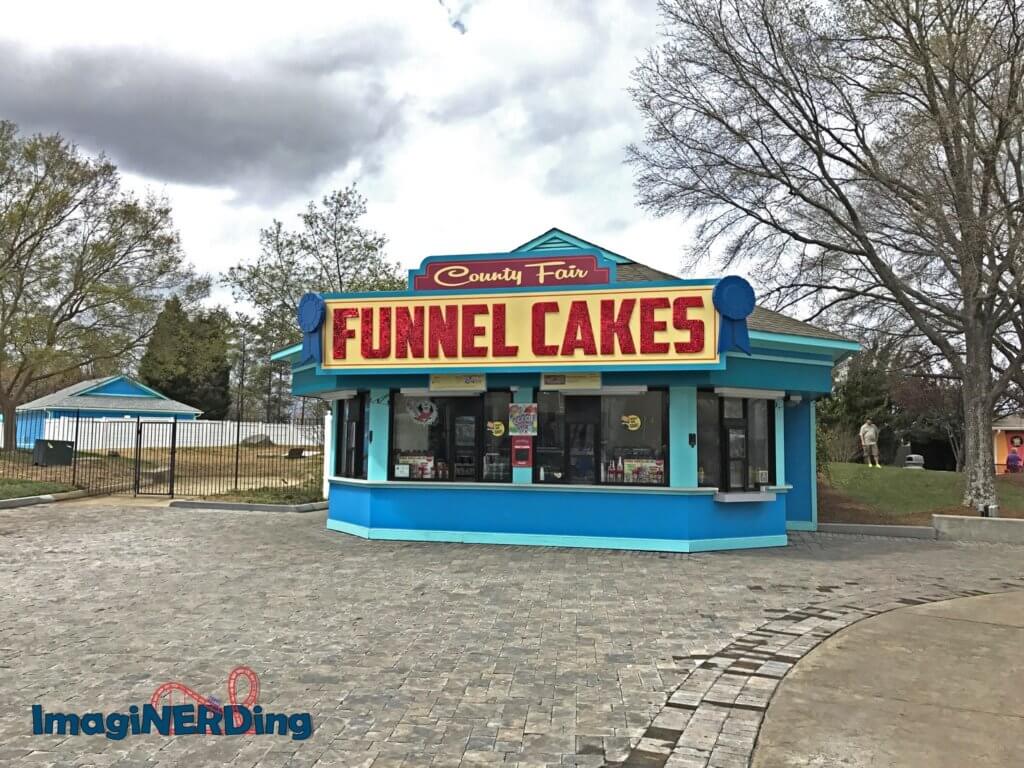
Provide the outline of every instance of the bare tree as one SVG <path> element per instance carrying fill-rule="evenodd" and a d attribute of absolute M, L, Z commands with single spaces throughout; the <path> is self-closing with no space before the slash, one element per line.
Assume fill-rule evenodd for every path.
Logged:
<path fill-rule="evenodd" d="M 103 157 L 89 158 L 58 135 L 20 137 L 14 124 L 0 120 L 0 407 L 6 451 L 15 449 L 16 409 L 32 391 L 47 391 L 81 378 L 89 369 L 120 366 L 145 344 L 164 299 L 173 293 L 191 301 L 207 292 L 206 280 L 197 278 L 184 262 L 167 202 L 153 197 L 141 201 L 122 189 L 116 168 Z"/>
<path fill-rule="evenodd" d="M 949 372 L 962 381 L 965 425 L 965 505 L 995 502 L 990 419 L 998 398 L 1021 371 L 1022 206 L 1024 202 L 1024 28 L 1017 0 L 660 0 L 666 39 L 637 66 L 633 96 L 648 125 L 644 145 L 629 148 L 642 205 L 660 214 L 680 212 L 701 221 L 691 260 L 718 259 L 726 269 L 745 264 L 776 306 L 806 301 L 817 311 L 843 311 L 869 325 L 895 310 L 939 353 Z"/>

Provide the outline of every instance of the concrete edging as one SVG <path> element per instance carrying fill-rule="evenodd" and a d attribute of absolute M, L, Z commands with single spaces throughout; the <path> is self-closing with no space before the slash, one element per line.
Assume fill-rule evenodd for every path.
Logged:
<path fill-rule="evenodd" d="M 294 513 L 305 513 L 327 509 L 327 502 L 323 501 L 294 505 L 286 505 L 199 500 L 173 500 L 169 503 L 169 507 L 193 509 L 227 510 L 240 511 L 264 511 Z"/>
<path fill-rule="evenodd" d="M 936 528 L 929 526 L 891 525 L 871 524 L 818 523 L 818 532 L 843 534 L 864 535 L 926 539 L 933 539 L 937 538 Z"/>
<path fill-rule="evenodd" d="M 45 494 L 33 496 L 4 499 L 0 499 L 0 509 L 11 509 L 71 499 L 79 498 L 89 495 L 89 491 L 84 490 L 71 491 L 52 494 Z"/>
<path fill-rule="evenodd" d="M 968 541 L 1024 545 L 1024 519 L 1002 518 L 989 518 L 970 516 L 948 515 L 935 514 L 932 518 L 937 539 L 945 540 Z"/>

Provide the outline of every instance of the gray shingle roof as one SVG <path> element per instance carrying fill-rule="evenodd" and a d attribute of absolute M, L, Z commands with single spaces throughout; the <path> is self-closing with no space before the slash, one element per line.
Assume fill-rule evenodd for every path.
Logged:
<path fill-rule="evenodd" d="M 52 409 L 68 409 L 130 411 L 162 412 L 178 414 L 201 414 L 200 410 L 175 400 L 136 396 L 110 395 L 80 395 L 76 394 L 121 377 L 111 376 L 80 382 L 19 406 L 16 410 L 21 411 Z"/>
<path fill-rule="evenodd" d="M 852 342 L 852 340 L 827 330 L 765 308 L 758 305 L 748 319 L 747 323 L 749 330 L 802 336 L 832 341 Z M 616 271 L 617 280 L 621 282 L 655 282 L 680 279 L 678 277 L 636 262 L 618 264 Z"/>

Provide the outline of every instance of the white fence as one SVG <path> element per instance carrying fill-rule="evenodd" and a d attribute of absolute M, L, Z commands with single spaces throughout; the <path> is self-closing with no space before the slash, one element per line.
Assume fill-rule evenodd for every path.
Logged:
<path fill-rule="evenodd" d="M 204 447 L 233 447 L 239 439 L 243 445 L 269 442 L 275 445 L 302 447 L 321 447 L 323 440 L 322 426 L 318 423 L 302 424 L 222 421 L 191 420 L 177 422 L 176 443 L 179 448 Z M 81 450 L 135 449 L 137 440 L 135 419 L 98 419 L 63 417 L 46 420 L 43 438 L 47 439 L 75 441 Z M 143 418 L 141 448 L 170 448 L 172 436 L 171 419 Z"/>

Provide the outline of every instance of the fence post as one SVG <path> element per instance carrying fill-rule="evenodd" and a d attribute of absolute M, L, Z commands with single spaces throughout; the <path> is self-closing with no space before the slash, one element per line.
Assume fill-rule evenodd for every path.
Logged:
<path fill-rule="evenodd" d="M 176 461 L 176 445 L 177 419 L 175 416 L 172 420 L 170 455 L 170 460 L 168 472 L 169 476 L 168 482 L 169 486 L 169 495 L 172 499 L 174 496 L 175 465 Z"/>
<path fill-rule="evenodd" d="M 236 492 L 239 488 L 240 454 L 240 447 L 241 417 L 241 413 L 239 413 L 236 423 L 235 450 L 234 483 L 234 489 Z"/>
<path fill-rule="evenodd" d="M 80 410 L 76 410 L 74 436 L 72 455 L 72 486 L 75 486 L 77 481 L 77 459 L 79 436 L 79 430 Z"/>
<path fill-rule="evenodd" d="M 138 496 L 140 485 L 140 471 L 141 449 L 142 435 L 141 418 L 136 416 L 135 456 L 134 479 L 133 495 Z"/>

